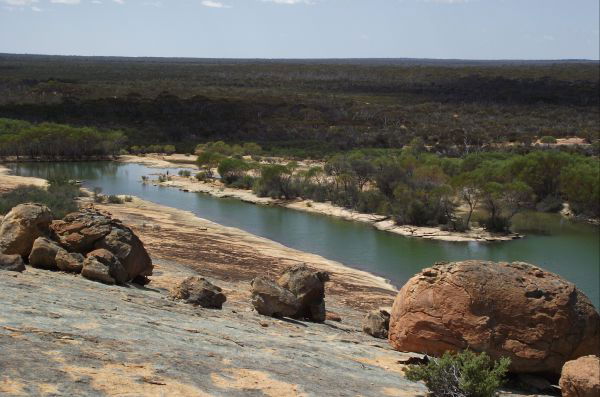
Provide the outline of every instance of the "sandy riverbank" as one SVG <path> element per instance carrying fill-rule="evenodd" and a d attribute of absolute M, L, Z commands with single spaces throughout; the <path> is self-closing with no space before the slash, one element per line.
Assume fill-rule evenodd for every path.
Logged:
<path fill-rule="evenodd" d="M 21 185 L 31 185 L 38 186 L 42 187 L 47 185 L 47 181 L 43 179 L 39 178 L 29 177 L 25 177 L 10 175 L 10 169 L 0 164 L 0 194 L 11 190 Z"/>

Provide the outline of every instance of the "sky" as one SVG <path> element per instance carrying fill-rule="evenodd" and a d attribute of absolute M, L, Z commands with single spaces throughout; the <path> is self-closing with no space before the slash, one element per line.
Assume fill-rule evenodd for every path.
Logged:
<path fill-rule="evenodd" d="M 600 1 L 596 0 L 0 0 L 0 53 L 79 55 L 222 58 L 424 58 L 457 59 L 600 59 L 599 39 Z"/>

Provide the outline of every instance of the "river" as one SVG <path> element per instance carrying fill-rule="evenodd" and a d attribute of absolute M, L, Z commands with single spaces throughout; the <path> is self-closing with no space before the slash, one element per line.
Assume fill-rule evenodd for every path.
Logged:
<path fill-rule="evenodd" d="M 108 162 L 68 162 L 62 163 L 23 163 L 9 165 L 16 175 L 47 178 L 55 174 L 84 181 L 83 185 L 88 188 L 101 187 L 103 193 L 133 195 L 152 202 L 192 212 L 198 216 L 226 226 L 235 227 L 297 249 L 313 253 L 385 277 L 399 287 L 420 269 L 436 262 L 475 259 L 502 261 L 525 261 L 554 272 L 573 282 L 587 294 L 596 306 L 600 307 L 600 234 L 598 227 L 571 222 L 553 214 L 530 214 L 514 220 L 516 230 L 527 235 L 523 239 L 505 242 L 483 243 L 476 242 L 466 243 L 446 242 L 409 238 L 377 230 L 367 224 L 354 222 L 277 207 L 249 204 L 233 199 L 222 199 L 199 193 L 186 193 L 173 188 L 168 188 L 141 183 L 141 176 L 167 172 L 167 169 L 150 168 L 139 164 Z M 168 172 L 175 173 L 180 169 L 173 167 Z"/>

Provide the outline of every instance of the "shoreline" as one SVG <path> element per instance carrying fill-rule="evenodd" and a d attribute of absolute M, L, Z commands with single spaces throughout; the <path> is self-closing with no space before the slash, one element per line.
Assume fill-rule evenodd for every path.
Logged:
<path fill-rule="evenodd" d="M 354 221 L 369 224 L 376 229 L 408 237 L 451 242 L 485 242 L 510 241 L 524 237 L 520 234 L 512 233 L 507 235 L 490 233 L 481 228 L 474 228 L 467 232 L 458 232 L 444 231 L 436 227 L 424 227 L 405 225 L 397 225 L 386 216 L 358 212 L 334 205 L 327 202 L 316 202 L 312 200 L 302 199 L 288 201 L 256 196 L 252 191 L 227 187 L 215 182 L 202 182 L 189 177 L 182 177 L 175 175 L 170 175 L 170 181 L 160 182 L 153 180 L 149 182 L 158 186 L 172 187 L 187 192 L 208 194 L 218 198 L 233 198 L 247 203 L 259 205 L 276 205 L 284 208 L 306 212 L 314 214 L 330 216 L 349 221 Z M 143 157 L 128 155 L 119 157 L 116 161 L 127 163 L 138 163 L 154 168 L 166 168 L 180 165 L 168 161 L 169 156 L 147 156 Z M 198 168 L 189 166 L 181 168 Z"/>

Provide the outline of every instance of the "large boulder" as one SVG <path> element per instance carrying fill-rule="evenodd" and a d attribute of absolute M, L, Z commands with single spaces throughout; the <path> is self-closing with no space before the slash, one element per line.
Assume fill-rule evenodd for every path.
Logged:
<path fill-rule="evenodd" d="M 325 294 L 325 282 L 330 280 L 327 272 L 317 272 L 312 270 L 302 263 L 288 268 L 278 280 L 277 284 L 293 293 L 299 301 L 299 306 L 298 310 L 292 317 L 306 319 L 318 322 L 324 322 L 326 315 L 325 304 L 324 300 Z"/>
<path fill-rule="evenodd" d="M 24 271 L 26 269 L 24 264 L 23 259 L 20 255 L 6 255 L 0 253 L 0 270 L 20 272 Z"/>
<path fill-rule="evenodd" d="M 278 285 L 274 282 L 264 277 L 260 276 L 252 280 L 251 284 L 252 288 L 252 296 L 251 300 L 254 307 L 259 314 L 276 317 L 290 317 L 294 315 L 298 312 L 300 305 L 298 300 L 295 295 L 288 290 Z"/>
<path fill-rule="evenodd" d="M 586 356 L 567 362 L 563 367 L 559 383 L 563 397 L 596 397 L 600 396 L 600 359 L 596 356 Z"/>
<path fill-rule="evenodd" d="M 53 217 L 51 212 L 46 206 L 38 204 L 28 203 L 15 206 L 3 219 L 0 225 L 0 253 L 8 255 L 19 255 L 25 258 L 29 256 L 33 243 L 38 237 L 49 235 L 49 227 Z"/>
<path fill-rule="evenodd" d="M 362 325 L 363 332 L 364 332 L 376 338 L 386 339 L 388 336 L 389 323 L 390 319 L 390 314 L 385 310 L 373 310 L 368 313 L 363 320 Z"/>
<path fill-rule="evenodd" d="M 84 277 L 109 284 L 113 284 L 117 283 L 121 284 L 129 280 L 126 271 L 116 256 L 106 249 L 98 249 L 89 253 L 84 261 L 81 273 Z"/>
<path fill-rule="evenodd" d="M 170 296 L 173 299 L 178 299 L 186 301 L 188 303 L 206 308 L 210 308 L 221 309 L 223 304 L 226 300 L 226 296 L 222 292 L 221 288 L 200 277 L 189 277 L 184 280 L 171 291 Z"/>
<path fill-rule="evenodd" d="M 66 251 L 55 242 L 44 237 L 39 237 L 34 241 L 29 258 L 29 264 L 34 267 L 43 269 L 54 270 L 58 269 L 56 261 L 56 256 L 60 253 L 66 253 Z"/>
<path fill-rule="evenodd" d="M 511 360 L 511 370 L 520 373 L 548 373 L 559 374 L 564 362 L 585 355 L 598 353 L 600 341 L 600 316 L 588 298 L 571 283 L 554 274 L 527 263 L 498 263 L 479 261 L 460 262 L 438 264 L 419 273 L 406 283 L 396 297 L 391 315 L 389 335 L 390 343 L 398 350 L 440 355 L 447 351 L 456 351 L 468 348 L 488 353 L 494 360 L 507 355 Z"/>
<path fill-rule="evenodd" d="M 125 226 L 119 221 L 96 210 L 88 209 L 67 215 L 63 220 L 53 222 L 51 227 L 61 245 L 69 251 L 85 254 L 96 249 L 105 249 L 113 254 L 119 261 L 126 273 L 126 281 L 143 278 L 152 275 L 153 266 L 151 259 L 140 240 L 131 229 Z"/>

